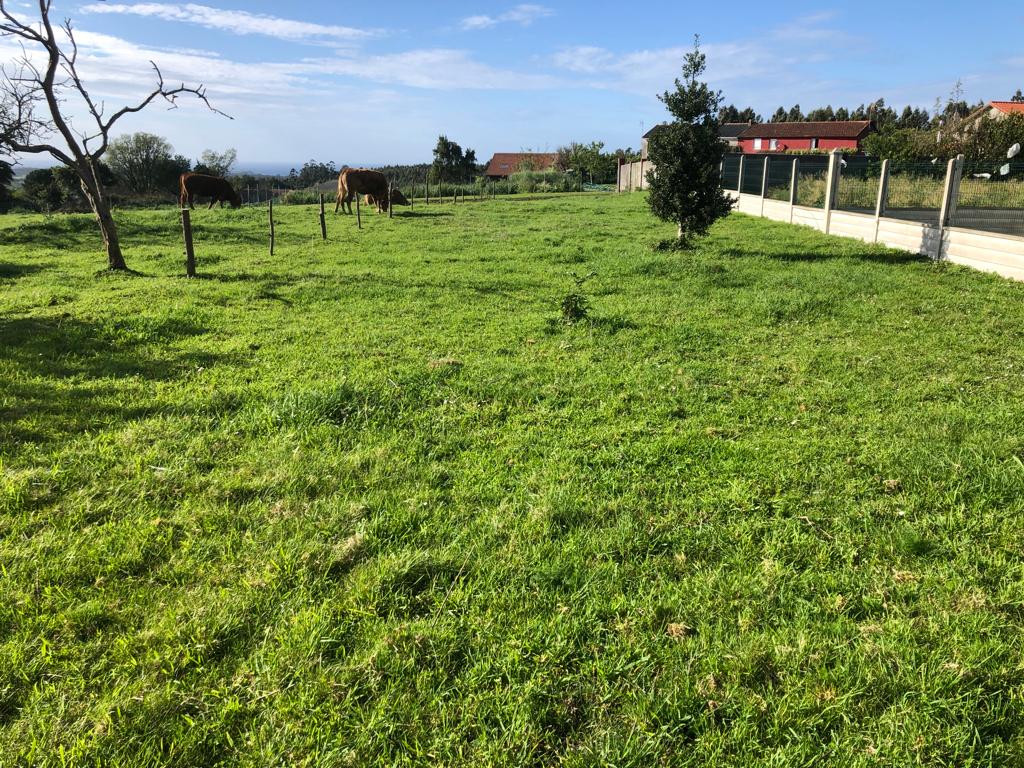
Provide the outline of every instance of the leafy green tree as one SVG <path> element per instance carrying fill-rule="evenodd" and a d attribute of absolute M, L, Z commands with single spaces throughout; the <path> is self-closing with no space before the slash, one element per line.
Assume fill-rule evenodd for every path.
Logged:
<path fill-rule="evenodd" d="M 574 143 L 558 149 L 558 168 L 563 171 L 573 171 L 596 183 L 609 183 L 614 181 L 619 157 L 618 152 L 624 152 L 618 149 L 616 153 L 605 153 L 603 142 L 594 141 L 589 144 Z"/>
<path fill-rule="evenodd" d="M 731 104 L 724 107 L 720 108 L 718 118 L 720 123 L 733 123 L 740 122 L 739 115 L 740 115 L 739 110 L 733 105 Z"/>
<path fill-rule="evenodd" d="M 107 152 L 107 161 L 121 185 L 130 192 L 141 195 L 163 192 L 175 193 L 180 174 L 188 171 L 191 166 L 189 159 L 173 154 L 173 148 L 166 139 L 149 133 L 140 132 L 112 139 Z"/>
<path fill-rule="evenodd" d="M 850 120 L 850 113 L 848 109 L 844 107 L 838 107 L 835 112 L 835 121 L 846 121 Z"/>
<path fill-rule="evenodd" d="M 748 107 L 740 111 L 737 122 L 754 123 L 762 123 L 762 116 L 756 112 L 753 108 Z"/>
<path fill-rule="evenodd" d="M 792 122 L 801 122 L 805 120 L 805 116 L 802 112 L 799 104 L 795 104 L 789 111 L 787 115 L 787 121 Z"/>
<path fill-rule="evenodd" d="M 21 189 L 23 196 L 36 206 L 44 210 L 51 210 L 58 209 L 63 202 L 63 194 L 56 180 L 53 168 L 31 170 L 24 178 Z"/>
<path fill-rule="evenodd" d="M 694 50 L 686 55 L 682 69 L 682 80 L 675 79 L 675 91 L 667 91 L 659 96 L 674 119 L 650 138 L 649 156 L 657 171 L 648 173 L 650 208 L 657 217 L 677 224 L 677 238 L 672 247 L 687 248 L 694 238 L 704 235 L 715 221 L 727 215 L 732 210 L 732 201 L 721 188 L 719 182 L 719 168 L 725 153 L 725 144 L 718 139 L 719 123 L 717 116 L 721 95 L 699 79 L 706 69 L 706 57 L 699 49 L 699 38 L 695 38 Z"/>
<path fill-rule="evenodd" d="M 1014 103 L 1024 103 L 1024 93 L 1019 87 L 1011 98 L 1010 101 Z"/>
<path fill-rule="evenodd" d="M 13 199 L 12 190 L 14 176 L 13 165 L 4 161 L 0 161 L 0 213 L 6 213 L 10 208 Z"/>
<path fill-rule="evenodd" d="M 459 144 L 448 139 L 446 135 L 440 135 L 433 153 L 433 161 L 430 173 L 431 182 L 464 182 L 472 180 L 477 171 L 477 162 L 475 151 L 468 148 L 464 151 Z"/>
<path fill-rule="evenodd" d="M 79 177 L 73 169 L 59 165 L 48 168 L 34 170 L 27 174 L 23 182 L 20 193 L 31 205 L 44 211 L 61 210 L 89 210 L 89 202 L 83 192 Z M 96 167 L 96 178 L 105 190 L 110 187 L 117 181 L 108 166 L 99 162 Z"/>
<path fill-rule="evenodd" d="M 958 154 L 964 154 L 967 161 L 978 162 L 1006 163 L 1007 149 L 1018 143 L 1024 144 L 1024 114 L 1014 113 L 999 119 L 986 119 L 981 121 L 974 130 L 967 130 L 957 133 L 947 132 L 941 150 L 944 157 L 954 157 Z"/>
<path fill-rule="evenodd" d="M 902 162 L 933 158 L 936 150 L 935 139 L 931 132 L 923 131 L 913 128 L 899 128 L 869 134 L 863 141 L 863 148 L 866 153 L 876 158 Z"/>
<path fill-rule="evenodd" d="M 234 148 L 230 148 L 220 153 L 213 150 L 204 150 L 194 168 L 194 172 L 223 177 L 229 174 L 237 159 L 237 152 Z"/>

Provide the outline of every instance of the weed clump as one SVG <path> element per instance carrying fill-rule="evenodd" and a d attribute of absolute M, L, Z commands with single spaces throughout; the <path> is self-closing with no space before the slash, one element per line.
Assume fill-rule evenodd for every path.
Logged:
<path fill-rule="evenodd" d="M 563 323 L 576 324 L 588 318 L 590 307 L 589 299 L 582 292 L 583 284 L 596 275 L 595 271 L 581 277 L 573 272 L 574 289 L 562 298 L 560 305 Z"/>

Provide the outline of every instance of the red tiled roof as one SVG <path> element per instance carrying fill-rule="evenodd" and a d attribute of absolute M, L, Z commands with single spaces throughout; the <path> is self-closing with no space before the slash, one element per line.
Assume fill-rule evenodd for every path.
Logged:
<path fill-rule="evenodd" d="M 766 138 L 821 138 L 860 139 L 871 130 L 871 121 L 824 121 L 822 122 L 787 122 L 758 124 L 752 125 L 739 135 L 739 139 Z"/>
<path fill-rule="evenodd" d="M 993 101 L 989 103 L 991 107 L 1003 113 L 1024 113 L 1024 102 L 1000 101 Z"/>
<path fill-rule="evenodd" d="M 525 167 L 529 167 L 533 170 L 548 170 L 556 164 L 558 157 L 558 153 L 495 153 L 490 162 L 485 172 L 485 176 L 508 176 L 519 171 Z"/>

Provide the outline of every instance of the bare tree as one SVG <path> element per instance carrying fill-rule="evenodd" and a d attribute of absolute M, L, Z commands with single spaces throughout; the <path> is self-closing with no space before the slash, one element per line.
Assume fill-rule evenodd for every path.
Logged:
<path fill-rule="evenodd" d="M 104 103 L 95 101 L 80 78 L 77 66 L 78 50 L 70 19 L 55 28 L 50 18 L 52 0 L 38 0 L 39 20 L 24 21 L 16 17 L 9 7 L 11 3 L 0 0 L 0 38 L 13 38 L 21 44 L 22 56 L 0 67 L 0 150 L 23 154 L 48 154 L 75 172 L 101 229 L 110 270 L 126 270 L 115 224 L 97 170 L 98 161 L 108 149 L 111 130 L 122 117 L 141 111 L 161 98 L 174 109 L 181 94 L 195 96 L 213 111 L 225 115 L 209 103 L 204 87 L 168 86 L 156 64 L 152 62 L 156 80 L 154 89 L 136 105 L 123 107 L 107 116 Z M 73 98 L 86 114 L 91 128 L 81 132 L 73 126 L 70 102 Z"/>

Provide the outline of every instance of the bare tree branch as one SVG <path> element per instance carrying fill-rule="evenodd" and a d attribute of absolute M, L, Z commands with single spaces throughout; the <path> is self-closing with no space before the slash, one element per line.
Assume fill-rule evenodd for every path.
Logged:
<path fill-rule="evenodd" d="M 104 239 L 111 269 L 126 269 L 109 203 L 97 172 L 98 161 L 108 149 L 110 134 L 116 123 L 124 116 L 140 112 L 161 98 L 174 110 L 179 98 L 186 95 L 196 97 L 214 113 L 233 119 L 210 103 L 204 85 L 168 87 L 156 62 L 151 62 L 156 76 L 156 87 L 135 106 L 125 106 L 107 117 L 103 103 L 95 101 L 78 72 L 79 50 L 71 21 L 67 18 L 58 29 L 68 40 L 59 39 L 50 17 L 52 0 L 38 0 L 39 22 L 30 24 L 16 17 L 5 0 L 0 0 L 0 38 L 13 38 L 22 45 L 22 57 L 0 67 L 0 152 L 27 154 L 48 154 L 75 171 L 81 182 L 82 189 L 95 213 Z M 69 97 L 81 102 L 95 126 L 94 132 L 81 132 L 75 127 L 67 101 Z M 36 51 L 42 56 L 33 56 L 25 45 Z"/>

